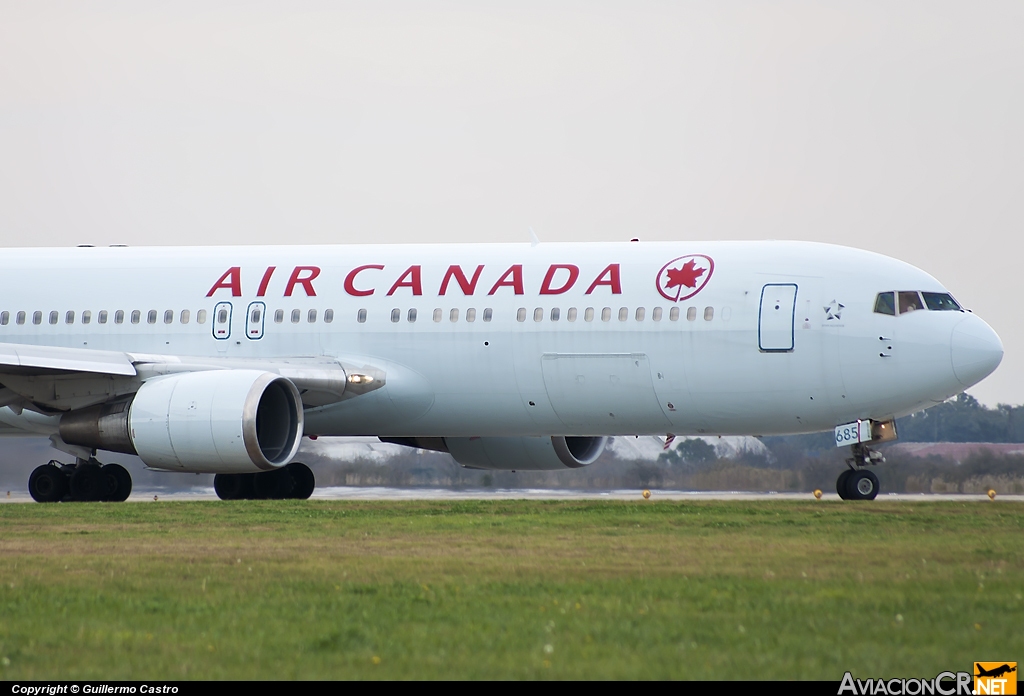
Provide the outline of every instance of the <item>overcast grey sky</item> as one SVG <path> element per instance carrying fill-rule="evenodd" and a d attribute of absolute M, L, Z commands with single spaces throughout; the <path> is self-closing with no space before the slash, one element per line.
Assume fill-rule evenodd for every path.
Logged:
<path fill-rule="evenodd" d="M 543 240 L 810 239 L 882 251 L 928 270 L 999 331 L 1007 351 L 1002 367 L 972 392 L 986 403 L 1024 403 L 1024 324 L 1020 315 L 1024 206 L 1024 2 L 596 2 L 226 2 L 23 2 L 0 0 L 0 245 L 291 243 L 525 241 L 532 225 Z"/>

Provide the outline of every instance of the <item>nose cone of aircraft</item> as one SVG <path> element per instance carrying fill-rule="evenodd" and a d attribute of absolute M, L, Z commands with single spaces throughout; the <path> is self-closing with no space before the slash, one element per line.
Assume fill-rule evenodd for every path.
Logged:
<path fill-rule="evenodd" d="M 998 336 L 989 325 L 976 316 L 968 315 L 965 319 L 954 327 L 951 339 L 951 357 L 954 373 L 960 383 L 966 387 L 974 385 L 992 373 L 1000 363 L 1004 353 L 1002 344 Z"/>

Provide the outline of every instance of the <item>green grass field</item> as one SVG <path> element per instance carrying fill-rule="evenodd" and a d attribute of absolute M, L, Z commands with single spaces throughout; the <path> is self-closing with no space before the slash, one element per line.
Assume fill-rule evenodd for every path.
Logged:
<path fill-rule="evenodd" d="M 972 660 L 1024 660 L 1024 504 L 1001 502 L 934 503 L 789 501 L 667 502 L 574 501 L 353 502 L 327 501 L 172 502 L 148 504 L 0 505 L 0 679 L 178 679 L 519 678 L 840 679 L 846 669 L 861 677 L 930 677 L 943 670 L 970 670 Z"/>

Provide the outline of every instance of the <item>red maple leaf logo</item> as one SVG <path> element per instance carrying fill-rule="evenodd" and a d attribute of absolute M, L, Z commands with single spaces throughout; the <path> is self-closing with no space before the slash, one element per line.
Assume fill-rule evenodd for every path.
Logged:
<path fill-rule="evenodd" d="M 674 287 L 685 286 L 691 288 L 695 288 L 699 278 L 704 275 L 706 269 L 696 267 L 694 260 L 690 259 L 679 269 L 667 269 L 668 281 L 666 284 L 666 289 L 670 289 Z"/>

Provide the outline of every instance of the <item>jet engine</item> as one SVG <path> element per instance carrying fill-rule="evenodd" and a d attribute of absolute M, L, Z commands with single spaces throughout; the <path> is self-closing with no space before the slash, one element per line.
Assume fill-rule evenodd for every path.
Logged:
<path fill-rule="evenodd" d="M 461 465 L 470 468 L 496 470 L 558 470 L 583 467 L 593 463 L 602 453 L 607 443 L 608 437 L 577 437 L 554 436 L 548 437 L 414 438 L 379 438 L 383 441 L 421 448 L 448 452 Z"/>
<path fill-rule="evenodd" d="M 171 375 L 148 380 L 131 398 L 69 412 L 60 417 L 59 431 L 62 439 L 69 444 L 138 455 L 147 466 L 158 469 L 199 473 L 252 473 L 276 469 L 288 464 L 298 449 L 303 432 L 303 412 L 301 398 L 295 384 L 281 376 L 257 370 L 214 370 Z"/>

